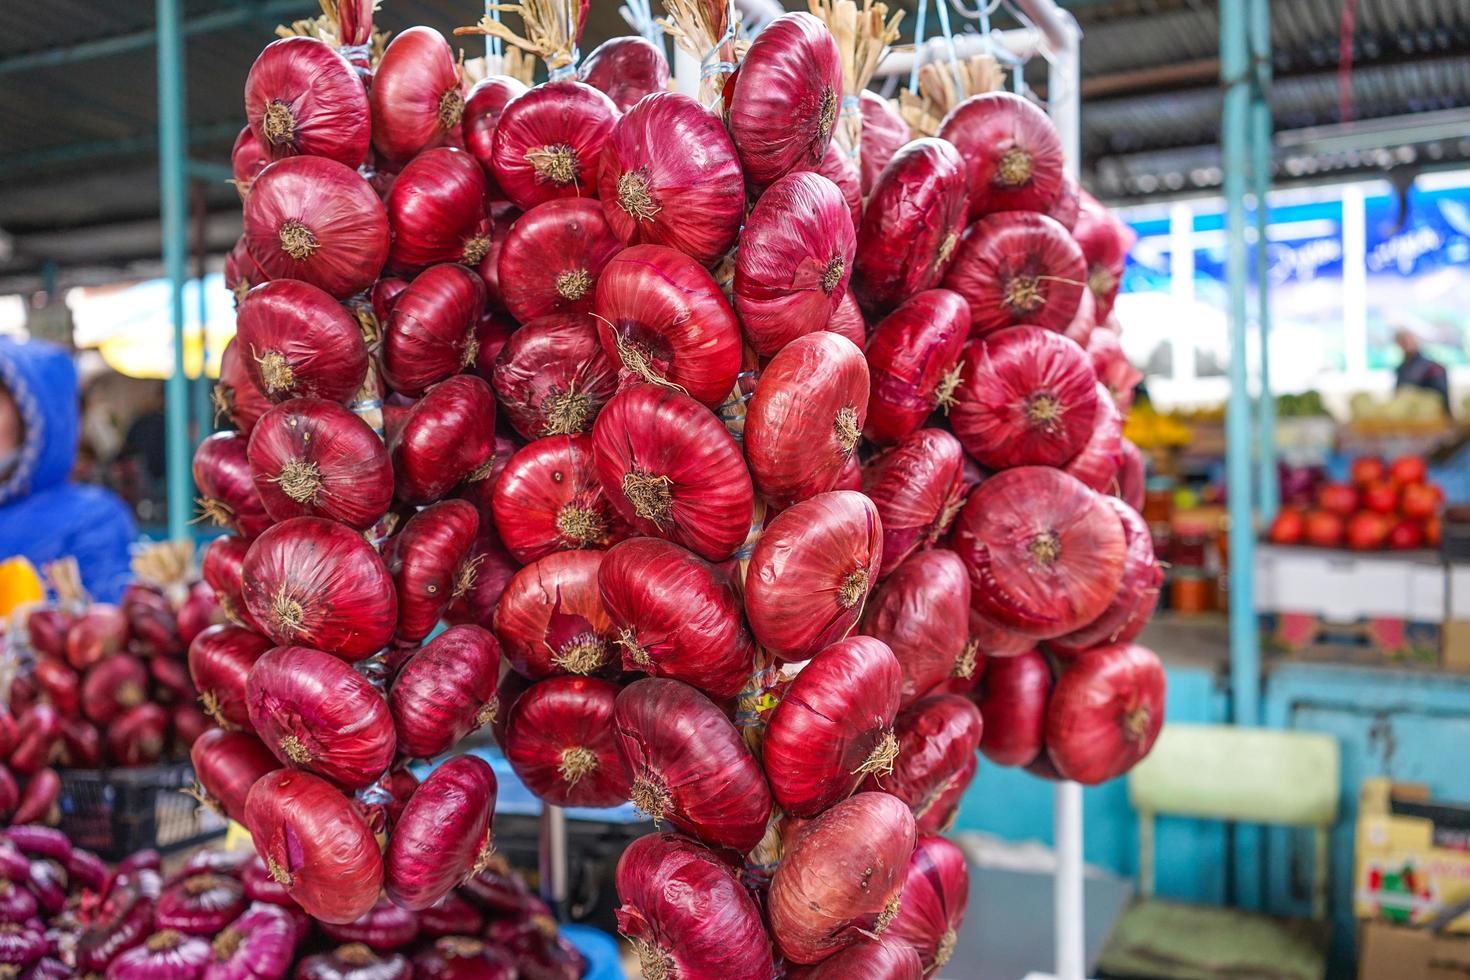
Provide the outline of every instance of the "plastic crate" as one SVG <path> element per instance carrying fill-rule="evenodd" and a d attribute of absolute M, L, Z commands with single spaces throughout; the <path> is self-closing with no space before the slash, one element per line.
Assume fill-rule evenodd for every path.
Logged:
<path fill-rule="evenodd" d="M 227 821 L 199 805 L 196 800 L 183 791 L 193 782 L 193 769 L 186 761 L 141 768 L 92 770 L 60 769 L 61 786 L 58 803 L 61 815 L 60 827 L 76 845 L 93 851 L 106 860 L 115 861 L 142 849 L 153 848 L 165 854 L 195 846 L 223 835 Z"/>

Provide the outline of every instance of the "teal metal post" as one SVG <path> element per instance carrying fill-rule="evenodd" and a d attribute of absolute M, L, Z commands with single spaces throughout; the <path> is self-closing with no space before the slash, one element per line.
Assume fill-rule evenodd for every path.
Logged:
<path fill-rule="evenodd" d="M 1257 409 L 1258 473 L 1259 510 L 1262 527 L 1270 524 L 1279 509 L 1279 482 L 1277 473 L 1275 400 L 1270 378 L 1269 346 L 1271 322 L 1267 232 L 1269 223 L 1268 198 L 1272 180 L 1272 117 L 1269 97 L 1272 81 L 1270 0 L 1249 0 L 1249 42 L 1253 72 L 1250 114 L 1252 192 L 1256 199 L 1256 273 L 1260 384 Z"/>
<path fill-rule="evenodd" d="M 172 539 L 187 538 L 192 507 L 191 455 L 188 428 L 189 402 L 188 382 L 184 372 L 184 289 L 188 244 L 186 223 L 187 212 L 185 132 L 184 61 L 180 23 L 181 0 L 156 0 L 160 186 L 163 257 L 171 287 L 171 310 L 174 352 L 172 372 L 166 381 L 165 398 L 168 535 Z"/>
<path fill-rule="evenodd" d="M 194 430 L 193 437 L 195 445 L 214 431 L 211 397 L 211 386 L 208 375 L 208 356 L 207 331 L 209 302 L 205 284 L 207 272 L 208 237 L 208 216 L 206 192 L 202 182 L 196 178 L 192 183 L 192 205 L 194 213 L 194 248 L 198 319 L 201 343 L 200 374 L 190 382 L 191 405 Z"/>
<path fill-rule="evenodd" d="M 1247 267 L 1245 195 L 1249 165 L 1249 135 L 1251 86 L 1246 0 L 1227 0 L 1221 3 L 1221 72 L 1224 91 L 1221 136 L 1226 206 L 1228 311 L 1230 346 L 1229 376 L 1230 386 L 1226 417 L 1226 439 L 1229 516 L 1229 619 L 1232 707 L 1236 724 L 1257 725 L 1259 716 L 1260 680 L 1258 629 L 1253 603 L 1254 527 L 1252 507 L 1252 442 L 1247 340 Z M 1246 909 L 1258 909 L 1262 906 L 1261 839 L 1258 828 L 1237 825 L 1235 832 L 1236 901 Z"/>

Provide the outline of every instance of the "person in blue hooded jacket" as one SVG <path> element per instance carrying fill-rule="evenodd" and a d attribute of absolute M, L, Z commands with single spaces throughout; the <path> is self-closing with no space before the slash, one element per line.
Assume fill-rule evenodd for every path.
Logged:
<path fill-rule="evenodd" d="M 131 576 L 129 549 L 137 536 L 130 511 L 118 497 L 103 488 L 72 483 L 69 479 L 79 440 L 79 413 L 76 371 L 68 354 L 59 347 L 40 341 L 21 342 L 0 336 L 0 560 L 19 555 L 28 559 L 39 571 L 45 564 L 70 555 L 77 559 L 85 588 L 97 601 L 116 602 Z"/>

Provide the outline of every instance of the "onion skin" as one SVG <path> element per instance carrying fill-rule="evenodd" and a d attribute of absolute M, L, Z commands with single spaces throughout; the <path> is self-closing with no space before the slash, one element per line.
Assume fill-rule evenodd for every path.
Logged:
<path fill-rule="evenodd" d="M 623 248 L 623 243 L 604 217 L 603 206 L 595 200 L 575 198 L 548 201 L 534 207 L 515 222 L 499 253 L 498 272 L 502 303 L 514 318 L 523 322 L 554 314 L 585 314 L 592 310 L 596 281 L 608 261 Z"/>
<path fill-rule="evenodd" d="M 243 603 L 242 592 L 243 586 L 242 571 L 245 556 L 249 551 L 250 542 L 237 536 L 222 536 L 211 541 L 205 550 L 201 565 L 201 578 L 214 590 L 215 596 L 225 614 L 231 621 L 239 623 L 249 615 Z M 247 621 L 243 625 L 252 625 Z"/>
<path fill-rule="evenodd" d="M 464 595 L 452 601 L 445 615 L 446 621 L 456 624 L 474 623 L 488 628 L 492 622 L 494 608 L 519 567 L 500 542 L 492 521 L 482 519 L 480 531 L 472 547 L 468 561 L 474 563 L 474 581 Z"/>
<path fill-rule="evenodd" d="M 218 432 L 204 439 L 196 448 L 193 461 L 193 477 L 200 494 L 200 507 L 214 523 L 246 538 L 254 538 L 272 524 L 251 480 L 246 450 L 248 440 L 240 434 L 232 432 Z"/>
<path fill-rule="evenodd" d="M 500 707 L 495 693 L 501 652 L 494 636 L 478 626 L 462 625 L 448 628 L 413 655 L 401 669 L 389 692 L 388 703 L 397 733 L 399 753 L 411 758 L 429 758 L 441 754 L 478 727 L 494 719 Z"/>
<path fill-rule="evenodd" d="M 839 48 L 824 24 L 808 12 L 787 13 L 766 25 L 748 51 L 734 79 L 727 120 L 748 183 L 763 189 L 792 171 L 816 169 L 834 133 L 844 88 Z"/>
<path fill-rule="evenodd" d="M 1044 752 L 1047 708 L 1053 685 L 1051 671 L 1044 657 L 1035 649 L 1016 656 L 998 658 L 988 661 L 976 701 L 984 721 L 980 751 L 990 761 L 1002 766 L 1027 766 Z"/>
<path fill-rule="evenodd" d="M 967 633 L 970 586 L 964 563 L 952 552 L 937 549 L 918 553 L 903 562 L 887 580 L 879 585 L 865 609 L 861 629 L 864 634 L 884 642 L 894 653 L 902 672 L 901 703 L 905 707 L 946 682 L 953 675 L 958 660 L 967 653 Z"/>
<path fill-rule="evenodd" d="M 865 351 L 870 373 L 870 395 L 863 435 L 878 445 L 892 445 L 919 428 L 936 409 L 947 411 L 952 399 L 958 367 L 968 334 L 970 317 L 967 301 L 950 290 L 932 289 L 915 294 L 877 324 Z"/>
<path fill-rule="evenodd" d="M 584 58 L 578 69 L 579 79 L 608 95 L 620 112 L 625 114 L 644 97 L 653 93 L 663 93 L 668 86 L 671 71 L 662 49 L 640 36 L 612 37 L 597 46 Z"/>
<path fill-rule="evenodd" d="M 512 456 L 500 478 L 492 505 L 497 528 L 507 549 L 520 562 L 531 563 L 555 551 L 607 547 L 626 535 L 626 529 L 606 496 L 595 472 L 590 434 L 570 436 L 549 436 L 530 443 Z"/>
<path fill-rule="evenodd" d="M 812 967 L 797 967 L 787 974 L 793 980 L 920 980 L 923 976 L 923 963 L 917 951 L 909 945 L 895 941 L 872 941 L 861 939 Z"/>
<path fill-rule="evenodd" d="M 923 137 L 908 144 L 894 155 L 873 188 L 858 232 L 856 257 L 857 293 L 865 304 L 879 310 L 889 310 L 916 294 L 939 285 L 957 254 L 964 230 L 966 203 L 966 179 L 963 160 L 953 146 L 943 140 Z"/>
<path fill-rule="evenodd" d="M 282 767 L 271 752 L 255 735 L 216 728 L 206 732 L 195 741 L 189 754 L 200 788 L 232 820 L 243 821 L 249 790 L 260 777 Z"/>
<path fill-rule="evenodd" d="M 1136 445 L 1125 438 L 1121 440 L 1120 463 L 1116 479 L 1116 486 L 1110 490 L 1133 510 L 1141 512 L 1145 501 L 1145 485 L 1146 475 L 1143 457 Z"/>
<path fill-rule="evenodd" d="M 587 317 L 554 316 L 531 321 L 512 334 L 497 359 L 490 379 L 509 423 L 526 439 L 589 432 L 601 408 L 617 389 L 617 369 L 602 348 L 595 322 Z"/>
<path fill-rule="evenodd" d="M 60 794 L 60 778 L 55 769 L 47 767 L 41 769 L 30 776 L 10 817 L 16 824 L 51 819 Z"/>
<path fill-rule="evenodd" d="M 29 707 L 18 719 L 15 747 L 8 758 L 8 767 L 15 775 L 28 776 L 42 769 L 48 762 L 55 748 L 60 732 L 60 718 L 55 708 L 45 703 L 37 703 Z"/>
<path fill-rule="evenodd" d="M 893 103 L 868 88 L 859 94 L 861 114 L 863 118 L 860 159 L 863 195 L 867 196 L 876 184 L 880 175 L 894 155 L 912 139 L 910 128 Z"/>
<path fill-rule="evenodd" d="M 244 600 L 252 618 L 276 644 L 307 644 L 350 661 L 361 660 L 383 648 L 391 638 L 397 618 L 397 602 L 392 579 L 376 552 L 362 537 L 341 524 L 320 518 L 300 517 L 275 524 L 253 544 L 243 564 Z"/>
<path fill-rule="evenodd" d="M 772 880 L 767 907 L 772 934 L 785 958 L 797 963 L 818 963 L 857 941 L 864 932 L 881 935 L 897 910 L 906 867 L 916 844 L 914 820 L 907 806 L 889 794 L 864 792 L 837 804 L 807 825 L 789 846 Z"/>
<path fill-rule="evenodd" d="M 855 295 L 850 287 L 829 320 L 825 329 L 844 337 L 861 349 L 866 345 L 868 336 L 867 326 Z"/>
<path fill-rule="evenodd" d="M 348 944 L 329 952 L 307 957 L 300 962 L 295 973 L 296 980 L 408 980 L 415 975 L 413 967 L 403 955 L 398 953 L 380 957 L 360 944 Z"/>
<path fill-rule="evenodd" d="M 772 802 L 763 774 L 735 727 L 714 703 L 690 686 L 665 678 L 644 678 L 626 687 L 617 697 L 614 722 L 620 754 L 633 779 L 630 796 L 636 806 L 658 823 L 665 818 L 677 829 L 713 847 L 726 847 L 743 853 L 753 848 L 763 837 Z"/>
<path fill-rule="evenodd" d="M 921 830 L 945 828 L 953 821 L 959 794 L 954 792 L 957 782 L 961 793 L 973 770 L 966 774 L 966 765 L 973 760 L 983 734 L 982 716 L 976 705 L 962 695 L 943 693 L 921 699 L 906 708 L 898 717 L 896 729 L 900 749 L 892 774 L 887 776 L 870 775 L 863 789 L 885 791 L 901 799 L 910 807 Z"/>
<path fill-rule="evenodd" d="M 1098 412 L 1098 386 L 1084 350 L 1061 335 L 1035 327 L 1023 326 L 998 331 L 971 342 L 965 350 L 951 418 L 953 429 L 968 453 L 988 469 L 1004 469 L 1017 466 L 1062 466 L 1083 450 L 1091 437 Z"/>
<path fill-rule="evenodd" d="M 1089 194 L 1082 192 L 1073 234 L 1084 255 L 1088 267 L 1087 284 L 1096 302 L 1095 319 L 1099 323 L 1107 320 L 1112 311 L 1123 273 L 1127 254 L 1136 238 L 1132 230 L 1109 210 L 1101 205 Z"/>
<path fill-rule="evenodd" d="M 306 156 L 277 161 L 259 174 L 244 207 L 244 235 L 249 255 L 268 279 L 299 279 L 315 285 L 340 300 L 371 287 L 383 267 L 389 250 L 389 226 L 382 204 L 370 185 L 353 170 L 328 159 Z"/>
<path fill-rule="evenodd" d="M 214 957 L 204 972 L 202 980 L 249 980 L 275 976 L 286 977 L 295 954 L 296 924 L 289 914 L 271 905 L 254 903 L 213 940 Z"/>
<path fill-rule="evenodd" d="M 423 509 L 411 517 L 393 541 L 387 564 L 396 589 L 398 614 L 395 637 L 398 642 L 415 643 L 427 637 L 437 624 L 452 598 L 470 586 L 461 574 L 478 531 L 480 518 L 474 506 L 464 500 L 444 500 Z"/>
<path fill-rule="evenodd" d="M 493 462 L 495 402 L 488 384 L 478 377 L 456 376 L 435 385 L 411 408 L 403 426 L 389 444 L 398 497 L 407 504 L 428 504 L 446 495 L 455 485 L 489 476 L 487 466 Z"/>
<path fill-rule="evenodd" d="M 459 69 L 448 41 L 435 29 L 417 25 L 394 35 L 374 69 L 370 91 L 372 142 L 378 154 L 390 161 L 405 161 L 430 148 L 459 137 L 465 98 Z"/>
<path fill-rule="evenodd" d="M 165 748 L 169 719 L 168 712 L 158 704 L 146 703 L 135 706 L 124 713 L 107 729 L 104 739 L 108 755 L 116 766 L 135 767 L 152 765 L 162 757 Z"/>
<path fill-rule="evenodd" d="M 1075 177 L 1063 171 L 1061 187 L 1056 200 L 1045 212 L 1070 232 L 1074 231 L 1080 215 L 1082 190 Z"/>
<path fill-rule="evenodd" d="M 856 625 L 869 592 L 876 583 L 882 560 L 882 527 L 875 507 L 865 495 L 851 491 L 834 491 L 803 500 L 771 520 L 756 544 L 746 574 L 745 610 L 757 643 L 785 662 L 799 662 L 846 635 Z"/>
<path fill-rule="evenodd" d="M 80 712 L 81 682 L 77 673 L 63 662 L 52 658 L 43 658 L 34 665 L 33 674 L 44 696 L 64 716 L 74 716 Z M 124 656 L 119 659 L 138 663 L 133 658 Z M 146 671 L 142 675 L 146 683 Z"/>
<path fill-rule="evenodd" d="M 860 635 L 835 643 L 818 653 L 796 677 L 771 716 L 765 731 L 762 753 L 763 764 L 776 803 L 787 813 L 800 817 L 814 817 L 851 794 L 871 774 L 891 772 L 894 764 L 894 721 L 899 709 L 900 665 L 885 642 Z"/>
<path fill-rule="evenodd" d="M 190 645 L 188 659 L 190 676 L 206 712 L 223 728 L 241 729 L 250 725 L 245 701 L 245 682 L 251 667 L 273 644 L 269 639 L 244 628 L 230 625 L 217 625 L 204 630 Z"/>
<path fill-rule="evenodd" d="M 126 613 L 112 604 L 94 603 L 74 621 L 67 631 L 65 653 L 68 664 L 78 670 L 83 670 L 110 654 L 119 651 L 127 644 L 129 637 L 129 625 Z M 15 695 L 12 691 L 12 705 Z"/>
<path fill-rule="evenodd" d="M 1115 402 L 1121 411 L 1125 413 L 1131 408 L 1135 388 L 1143 379 L 1142 373 L 1129 362 L 1121 347 L 1117 333 L 1110 329 L 1097 329 L 1089 336 L 1087 350 L 1098 380 L 1110 391 Z"/>
<path fill-rule="evenodd" d="M 566 676 L 537 681 L 518 698 L 511 712 L 503 751 L 517 775 L 541 800 L 556 806 L 606 807 L 619 805 L 629 799 L 631 779 L 618 753 L 612 723 L 618 685 L 601 679 Z"/>
<path fill-rule="evenodd" d="M 971 313 L 971 337 L 981 337 L 1006 327 L 1028 325 L 1058 332 L 1066 330 L 1077 311 L 1085 285 L 1086 267 L 1081 251 L 1062 226 L 1044 215 L 1026 212 L 1003 212 L 981 218 L 966 230 L 942 284 L 967 299 Z"/>
<path fill-rule="evenodd" d="M 744 432 L 745 452 L 755 489 L 780 509 L 832 489 L 856 452 L 866 415 L 869 396 L 868 368 L 860 350 L 848 341 L 826 330 L 796 338 L 784 346 L 763 370 L 747 409 Z"/>
<path fill-rule="evenodd" d="M 729 396 L 741 367 L 742 343 L 738 320 L 717 283 L 701 265 L 682 253 L 663 246 L 639 245 L 622 251 L 606 264 L 598 280 L 594 308 L 600 340 L 609 359 L 621 366 L 630 382 L 657 381 L 682 388 L 690 397 L 712 408 Z"/>
<path fill-rule="evenodd" d="M 1062 656 L 1076 656 L 1093 647 L 1131 643 L 1152 617 L 1158 602 L 1163 582 L 1163 571 L 1155 556 L 1151 533 L 1143 518 L 1122 500 L 1106 498 L 1122 522 L 1127 544 L 1122 585 L 1112 602 L 1097 619 L 1074 632 L 1048 641 L 1048 650 Z"/>
<path fill-rule="evenodd" d="M 286 885 L 288 894 L 313 917 L 331 923 L 349 923 L 368 911 L 374 905 L 382 885 L 383 866 L 377 843 L 348 799 L 327 781 L 302 771 L 278 770 L 261 778 L 252 788 L 246 805 L 246 825 L 272 876 Z"/>
<path fill-rule="evenodd" d="M 935 975 L 948 964 L 956 944 L 956 934 L 966 914 L 970 876 L 964 854 L 952 841 L 936 836 L 920 837 L 908 865 L 900 910 L 884 935 L 889 942 L 908 944 L 920 954 L 926 974 Z"/>
<path fill-rule="evenodd" d="M 244 911 L 247 903 L 242 887 L 236 879 L 222 874 L 202 873 L 191 875 L 165 889 L 160 897 L 155 913 L 155 927 L 159 929 L 172 929 L 190 935 L 213 937 Z"/>
<path fill-rule="evenodd" d="M 247 198 L 254 179 L 263 168 L 271 162 L 268 152 L 247 123 L 238 134 L 231 153 L 232 181 L 242 202 Z"/>
<path fill-rule="evenodd" d="M 237 311 L 237 337 L 243 362 L 253 386 L 273 403 L 301 397 L 315 397 L 338 403 L 349 398 L 360 388 L 368 367 L 368 354 L 358 322 L 331 295 L 309 283 L 292 279 L 268 281 L 251 289 L 240 302 Z"/>
<path fill-rule="evenodd" d="M 475 363 L 478 352 L 475 329 L 485 301 L 484 284 L 474 272 L 454 263 L 434 266 L 419 274 L 397 298 L 384 331 L 382 353 L 383 376 L 396 391 L 414 398 L 429 388 Z"/>
<path fill-rule="evenodd" d="M 875 504 L 883 526 L 883 560 L 880 575 L 886 577 L 911 556 L 937 542 L 948 530 L 968 492 L 963 475 L 965 456 L 958 440 L 942 429 L 924 428 L 907 435 L 895 446 L 871 459 L 861 472 L 861 488 Z"/>
<path fill-rule="evenodd" d="M 659 91 L 629 108 L 614 126 L 604 147 L 599 180 L 599 194 L 607 221 L 622 241 L 630 245 L 649 244 L 671 247 L 705 266 L 713 265 L 734 246 L 744 215 L 744 185 L 737 151 L 721 120 L 686 94 Z"/>
<path fill-rule="evenodd" d="M 452 891 L 437 903 L 421 911 L 419 915 L 420 935 L 437 938 L 442 936 L 475 935 L 484 927 L 484 917 L 477 908 Z"/>
<path fill-rule="evenodd" d="M 497 787 L 494 773 L 489 764 L 474 756 L 459 756 L 438 766 L 415 791 L 393 828 L 385 856 L 385 886 L 389 898 L 399 907 L 418 911 L 436 903 L 472 873 L 481 869 L 492 853 L 491 823 Z"/>
<path fill-rule="evenodd" d="M 370 125 L 367 94 L 353 69 L 343 57 L 320 39 L 292 36 L 270 42 L 257 57 L 247 77 L 244 91 L 246 116 L 259 148 L 273 160 L 295 155 L 327 158 L 354 169 L 363 161 L 369 145 Z"/>
<path fill-rule="evenodd" d="M 492 175 L 508 198 L 525 212 L 548 199 L 596 195 L 602 149 L 619 113 L 611 99 L 593 87 L 572 80 L 542 83 L 506 105 L 496 125 L 491 158 Z"/>
<path fill-rule="evenodd" d="M 717 699 L 733 697 L 742 690 L 751 672 L 755 654 L 754 643 L 742 620 L 740 599 L 732 582 L 722 571 L 681 546 L 655 538 L 641 537 L 618 543 L 605 554 L 598 573 L 600 594 L 618 636 L 624 670 L 680 680 Z"/>
<path fill-rule="evenodd" d="M 726 560 L 748 536 L 754 503 L 750 478 L 735 442 L 715 416 L 691 398 L 662 386 L 647 384 L 624 390 L 607 403 L 593 428 L 593 446 L 598 476 L 612 505 L 632 530 L 669 539 L 712 561 Z"/>
<path fill-rule="evenodd" d="M 693 978 L 723 977 L 729 980 L 767 980 L 776 973 L 760 910 L 727 864 L 708 849 L 687 838 L 671 834 L 651 834 L 635 840 L 620 857 L 615 877 L 621 905 L 616 912 L 619 931 L 630 940 L 647 977 L 659 975 Z"/>
<path fill-rule="evenodd" d="M 268 514 L 276 521 L 305 516 L 329 518 L 361 531 L 371 528 L 384 516 L 392 502 L 393 475 L 389 457 L 380 437 L 357 415 L 340 405 L 318 398 L 301 398 L 281 403 L 264 415 L 251 434 L 247 453 L 255 489 Z"/>
<path fill-rule="evenodd" d="M 854 232 L 861 225 L 863 209 L 863 199 L 860 178 L 856 167 L 846 151 L 834 140 L 829 146 L 815 172 L 831 181 L 837 187 L 848 207 Z"/>
<path fill-rule="evenodd" d="M 1106 387 L 1098 382 L 1098 407 L 1091 434 L 1083 447 L 1064 467 L 1066 471 L 1097 492 L 1108 493 L 1115 485 L 1115 479 L 1122 456 L 1122 432 L 1123 418 Z"/>
<path fill-rule="evenodd" d="M 384 201 L 392 237 L 387 263 L 389 269 L 405 276 L 442 263 L 461 263 L 473 270 L 490 247 L 491 221 L 486 209 L 487 182 L 483 172 L 471 154 L 452 147 L 438 147 L 414 157 L 398 176 Z"/>
<path fill-rule="evenodd" d="M 517 572 L 504 592 L 494 614 L 494 630 L 510 666 L 525 677 L 536 679 L 565 673 L 592 674 L 604 671 L 614 660 L 611 622 L 601 602 L 597 579 L 603 552 L 597 551 L 556 551 Z"/>
<path fill-rule="evenodd" d="M 102 726 L 110 724 L 126 711 L 149 700 L 149 671 L 140 660 L 125 654 L 113 654 L 90 667 L 83 682 L 79 699 L 83 714 L 91 721 Z M 58 710 L 68 711 L 58 704 Z"/>
<path fill-rule="evenodd" d="M 1062 778 L 1094 786 L 1126 773 L 1149 753 L 1164 723 L 1165 672 L 1153 651 L 1133 643 L 1096 648 L 1079 656 L 1061 672 L 1048 705 L 1045 730 L 1048 757 Z"/>
<path fill-rule="evenodd" d="M 519 972 L 520 966 L 530 966 L 525 962 L 518 963 L 510 951 L 494 943 L 463 936 L 443 937 L 413 957 L 413 976 L 422 980 L 515 980 L 517 976 L 532 975 Z"/>
<path fill-rule="evenodd" d="M 1063 179 L 1063 151 L 1055 127 L 1045 113 L 1023 97 L 1010 92 L 998 91 L 971 96 L 952 109 L 942 122 L 938 135 L 954 144 L 966 160 L 970 187 L 969 215 L 972 220 L 999 211 L 1048 211 L 1061 195 Z"/>
<path fill-rule="evenodd" d="M 779 179 L 762 193 L 745 223 L 736 257 L 733 299 L 746 339 L 759 356 L 771 356 L 796 338 L 823 329 L 845 293 L 852 271 L 856 240 L 847 203 L 838 187 L 822 175 L 803 171 Z"/>
<path fill-rule="evenodd" d="M 1043 639 L 1068 633 L 1098 618 L 1116 595 L 1123 575 L 1126 546 L 1121 520 L 1103 498 L 1064 473 L 1047 467 L 1021 467 L 995 474 L 972 493 L 956 521 L 950 544 L 965 562 L 970 575 L 972 608 L 1005 629 Z"/>
<path fill-rule="evenodd" d="M 184 935 L 176 930 L 162 929 L 149 935 L 143 943 L 124 952 L 107 965 L 108 980 L 153 980 L 160 977 L 199 977 L 212 956 L 210 945 L 204 939 Z"/>

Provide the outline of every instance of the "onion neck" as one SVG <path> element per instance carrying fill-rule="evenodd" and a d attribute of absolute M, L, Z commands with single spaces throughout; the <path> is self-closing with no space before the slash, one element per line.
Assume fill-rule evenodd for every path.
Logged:
<path fill-rule="evenodd" d="M 477 266 L 487 255 L 492 244 L 491 239 L 487 236 L 472 236 L 464 241 L 461 257 L 461 263 L 470 266 Z"/>
<path fill-rule="evenodd" d="M 261 380 L 265 388 L 265 394 L 291 391 L 294 386 L 294 370 L 283 354 L 275 350 L 268 350 L 261 354 L 254 354 Z"/>
<path fill-rule="evenodd" d="M 949 410 L 956 400 L 956 393 L 962 377 L 963 363 L 958 360 L 954 366 L 947 371 L 941 377 L 936 385 L 934 396 L 935 407 L 947 415 Z"/>
<path fill-rule="evenodd" d="M 651 941 L 640 939 L 632 939 L 631 943 L 640 963 L 641 971 L 644 980 L 678 980 L 679 973 L 670 953 Z"/>
<path fill-rule="evenodd" d="M 853 771 L 853 775 L 865 775 L 884 776 L 892 774 L 895 761 L 901 748 L 893 729 L 885 731 L 866 759 Z"/>
<path fill-rule="evenodd" d="M 492 694 L 489 700 L 482 705 L 476 714 L 475 719 L 477 727 L 482 727 L 488 724 L 493 724 L 498 717 L 499 707 L 498 695 Z"/>
<path fill-rule="evenodd" d="M 964 648 L 952 667 L 951 677 L 960 680 L 968 680 L 972 678 L 978 664 L 979 642 L 973 638 L 968 640 Z"/>
<path fill-rule="evenodd" d="M 235 956 L 241 945 L 244 937 L 241 933 L 233 928 L 226 928 L 212 940 L 212 948 L 216 962 L 227 962 Z"/>
<path fill-rule="evenodd" d="M 436 941 L 435 947 L 446 954 L 458 958 L 472 958 L 480 955 L 485 947 L 481 941 L 469 937 L 459 936 L 447 936 Z"/>
<path fill-rule="evenodd" d="M 831 295 L 843 276 L 846 266 L 844 258 L 839 255 L 832 258 L 825 269 L 821 279 L 821 287 L 824 293 Z"/>
<path fill-rule="evenodd" d="M 837 597 L 839 605 L 845 609 L 853 608 L 863 599 L 867 592 L 869 580 L 869 574 L 867 568 L 858 568 L 849 574 L 838 588 Z"/>
<path fill-rule="evenodd" d="M 823 90 L 817 118 L 817 135 L 818 141 L 825 143 L 831 136 L 836 119 L 838 100 L 837 92 L 832 87 L 828 87 Z"/>
<path fill-rule="evenodd" d="M 834 431 L 839 448 L 845 456 L 850 456 L 857 446 L 861 433 L 855 408 L 851 406 L 844 406 L 836 412 L 834 419 Z"/>
<path fill-rule="evenodd" d="M 438 103 L 437 114 L 440 126 L 447 131 L 457 130 L 460 125 L 465 104 L 464 98 L 457 84 L 442 94 Z"/>
<path fill-rule="evenodd" d="M 937 264 L 942 266 L 948 263 L 952 257 L 959 242 L 959 234 L 951 230 L 941 242 L 937 254 Z"/>
<path fill-rule="evenodd" d="M 647 649 L 639 642 L 635 631 L 629 627 L 621 630 L 615 641 L 627 651 L 628 656 L 638 667 L 646 669 L 652 665 L 653 661 Z"/>
<path fill-rule="evenodd" d="M 282 586 L 272 598 L 271 607 L 276 626 L 286 636 L 293 637 L 303 629 L 305 612 L 303 605 L 286 591 L 286 587 Z"/>
<path fill-rule="evenodd" d="M 280 749 L 290 761 L 299 765 L 304 765 L 309 763 L 314 759 L 311 753 L 303 741 L 294 735 L 287 735 L 280 740 Z"/>
<path fill-rule="evenodd" d="M 1088 288 L 1097 297 L 1104 297 L 1117 286 L 1117 277 L 1105 266 L 1098 264 L 1090 268 L 1087 282 Z"/>
<path fill-rule="evenodd" d="M 936 973 L 950 961 L 957 945 L 957 935 L 955 930 L 951 928 L 946 930 L 940 938 L 935 951 L 933 959 L 928 968 L 930 972 Z"/>
<path fill-rule="evenodd" d="M 182 942 L 183 936 L 179 931 L 171 929 L 165 929 L 154 933 L 148 938 L 145 944 L 149 952 L 165 952 L 176 948 Z"/>
<path fill-rule="evenodd" d="M 213 497 L 200 497 L 196 501 L 202 515 L 218 526 L 227 527 L 231 526 L 234 518 L 233 508 L 223 501 Z"/>
<path fill-rule="evenodd" d="M 881 935 L 897 916 L 901 905 L 901 896 L 896 894 L 890 898 L 878 915 L 872 930 L 876 934 Z"/>
<path fill-rule="evenodd" d="M 351 967 L 364 967 L 378 963 L 378 956 L 364 943 L 351 943 L 336 948 L 335 957 L 341 962 Z"/>
<path fill-rule="evenodd" d="M 1065 412 L 1064 406 L 1053 392 L 1043 391 L 1031 395 L 1027 398 L 1024 409 L 1026 418 L 1031 426 L 1048 430 L 1056 430 Z"/>

